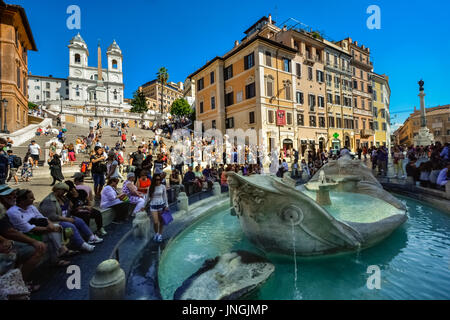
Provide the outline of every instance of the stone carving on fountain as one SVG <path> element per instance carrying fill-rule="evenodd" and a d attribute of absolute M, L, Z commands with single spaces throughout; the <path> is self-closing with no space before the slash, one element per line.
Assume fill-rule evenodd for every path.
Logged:
<path fill-rule="evenodd" d="M 264 251 L 286 254 L 292 254 L 294 249 L 293 244 L 293 236 L 296 244 L 295 251 L 297 255 L 317 255 L 333 253 L 344 251 L 352 251 L 370 246 L 382 240 L 406 220 L 406 211 L 403 204 L 385 191 L 372 175 L 367 167 L 350 160 L 349 167 L 339 167 L 334 163 L 324 166 L 324 173 L 316 175 L 307 186 L 313 190 L 322 191 L 321 197 L 317 194 L 317 201 L 295 187 L 295 182 L 289 178 L 281 178 L 271 175 L 260 175 L 244 176 L 228 171 L 227 176 L 230 192 L 230 200 L 238 218 L 243 232 L 250 241 Z M 328 192 L 332 189 L 341 192 L 359 192 L 387 202 L 395 206 L 393 214 L 384 219 L 371 223 L 363 223 L 339 220 L 333 217 L 324 206 L 330 205 Z M 325 203 L 321 203 L 321 199 L 325 199 Z M 350 159 L 343 159 L 347 163 Z"/>

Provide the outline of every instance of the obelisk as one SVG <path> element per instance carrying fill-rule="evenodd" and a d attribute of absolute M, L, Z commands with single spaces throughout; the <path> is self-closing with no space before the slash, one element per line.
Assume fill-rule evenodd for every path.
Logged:
<path fill-rule="evenodd" d="M 414 137 L 414 146 L 427 146 L 433 144 L 434 140 L 434 138 L 433 134 L 429 132 L 429 130 L 426 125 L 427 124 L 426 119 L 426 115 L 424 99 L 425 95 L 423 86 L 425 82 L 421 79 L 418 83 L 420 87 L 419 88 L 420 105 L 421 127 L 419 130 L 418 135 Z"/>

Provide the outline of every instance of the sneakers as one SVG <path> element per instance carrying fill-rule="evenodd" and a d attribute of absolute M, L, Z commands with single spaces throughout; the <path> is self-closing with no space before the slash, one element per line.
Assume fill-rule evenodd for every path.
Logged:
<path fill-rule="evenodd" d="M 163 242 L 163 239 L 161 234 L 156 233 L 153 238 L 154 241 L 159 243 Z"/>
<path fill-rule="evenodd" d="M 99 236 L 103 236 L 107 235 L 107 233 L 103 227 L 97 231 L 97 233 Z"/>
<path fill-rule="evenodd" d="M 81 248 L 83 251 L 92 252 L 95 248 L 95 246 L 89 244 L 85 242 L 84 242 L 81 247 Z"/>
<path fill-rule="evenodd" d="M 103 239 L 98 237 L 98 236 L 94 234 L 88 242 L 88 244 L 97 244 L 103 242 Z"/>

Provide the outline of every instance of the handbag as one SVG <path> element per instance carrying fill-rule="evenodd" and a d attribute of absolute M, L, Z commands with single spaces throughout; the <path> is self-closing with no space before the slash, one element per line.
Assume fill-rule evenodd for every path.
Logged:
<path fill-rule="evenodd" d="M 173 221 L 173 217 L 169 209 L 162 211 L 161 217 L 164 225 L 167 225 Z"/>

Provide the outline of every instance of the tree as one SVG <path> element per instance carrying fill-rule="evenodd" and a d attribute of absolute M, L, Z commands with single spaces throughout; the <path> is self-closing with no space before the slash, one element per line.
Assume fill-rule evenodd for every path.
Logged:
<path fill-rule="evenodd" d="M 146 104 L 146 99 L 142 91 L 138 90 L 136 90 L 133 95 L 133 100 L 132 98 L 131 105 L 133 106 L 130 111 L 136 113 L 144 113 L 148 111 L 147 102 Z"/>
<path fill-rule="evenodd" d="M 184 99 L 180 98 L 175 100 L 172 104 L 170 111 L 171 114 L 174 115 L 181 117 L 184 116 L 190 116 L 193 111 L 191 107 L 188 102 Z"/>
<path fill-rule="evenodd" d="M 28 108 L 30 109 L 34 109 L 38 106 L 37 105 L 29 101 L 28 104 Z"/>
<path fill-rule="evenodd" d="M 164 86 L 166 85 L 169 78 L 168 70 L 164 67 L 162 67 L 158 70 L 157 75 L 157 80 L 160 82 L 161 86 L 161 98 L 160 113 L 163 114 L 163 100 Z"/>

